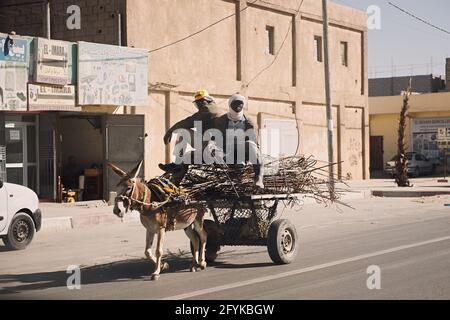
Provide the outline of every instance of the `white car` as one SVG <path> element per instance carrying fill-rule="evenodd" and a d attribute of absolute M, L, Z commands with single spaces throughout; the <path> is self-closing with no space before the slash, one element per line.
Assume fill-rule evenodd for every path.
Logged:
<path fill-rule="evenodd" d="M 431 160 L 419 153 L 413 152 L 406 153 L 407 165 L 407 173 L 412 176 L 417 177 L 423 174 L 433 174 L 436 169 L 436 164 Z M 393 176 L 396 174 L 396 166 L 397 156 L 394 156 L 390 161 L 386 163 L 385 167 L 385 171 L 389 174 Z"/>
<path fill-rule="evenodd" d="M 13 250 L 24 250 L 31 242 L 35 233 L 39 231 L 41 227 L 42 214 L 39 208 L 39 201 L 35 192 L 28 188 L 22 186 L 4 182 L 0 180 L 0 236 L 7 247 Z"/>

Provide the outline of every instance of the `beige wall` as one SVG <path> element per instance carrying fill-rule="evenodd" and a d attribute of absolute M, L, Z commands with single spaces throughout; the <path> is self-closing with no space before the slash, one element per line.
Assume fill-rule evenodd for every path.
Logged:
<path fill-rule="evenodd" d="M 166 126 L 165 121 L 166 108 L 168 101 L 168 95 L 163 92 L 150 92 L 150 105 L 147 107 L 140 107 L 136 108 L 136 114 L 145 114 L 145 131 L 149 136 L 145 139 L 145 160 L 144 162 L 146 179 L 154 178 L 155 168 L 158 163 L 165 163 L 165 153 L 163 152 L 165 149 L 161 133 L 165 131 Z"/>
<path fill-rule="evenodd" d="M 323 63 L 315 62 L 313 53 L 314 35 L 322 36 L 321 11 L 320 1 L 304 0 L 300 15 L 296 15 L 299 0 L 284 0 L 258 1 L 247 8 L 246 1 L 200 0 L 173 0 L 170 4 L 163 0 L 128 0 L 126 7 L 127 39 L 128 45 L 153 50 L 187 36 L 225 17 L 230 17 L 203 32 L 179 43 L 158 51 L 151 52 L 149 61 L 150 103 L 148 107 L 136 108 L 136 112 L 146 114 L 146 129 L 152 139 L 147 140 L 146 172 L 149 177 L 160 173 L 156 163 L 170 160 L 171 150 L 163 147 L 161 141 L 165 130 L 172 124 L 195 111 L 192 102 L 192 93 L 199 88 L 207 88 L 216 98 L 225 113 L 227 109 L 226 98 L 236 92 L 241 92 L 249 98 L 248 114 L 257 124 L 263 115 L 276 118 L 297 119 L 300 135 L 300 153 L 314 156 L 320 160 L 327 161 L 327 137 Z M 330 35 L 332 94 L 333 101 L 335 160 L 344 162 L 339 167 L 339 172 L 344 178 L 361 179 L 368 177 L 369 121 L 367 95 L 367 34 L 365 13 L 330 3 Z M 275 48 L 276 52 L 283 46 L 277 57 L 266 53 L 265 30 L 267 25 L 275 27 Z M 349 42 L 349 67 L 342 66 L 340 62 L 340 41 Z M 232 14 L 241 11 L 238 18 Z"/>
<path fill-rule="evenodd" d="M 299 113 L 299 118 L 302 119 L 302 126 L 300 142 L 300 153 L 307 155 L 312 155 L 323 164 L 328 162 L 327 135 L 327 130 L 326 109 L 324 106 L 308 105 L 303 105 Z M 338 120 L 336 107 L 333 108 L 334 132 L 334 145 L 336 146 L 334 150 L 334 161 L 338 162 L 338 137 L 337 126 Z"/>
<path fill-rule="evenodd" d="M 178 44 L 150 54 L 149 82 L 154 83 L 161 82 L 177 86 L 176 89 L 187 88 L 194 88 L 207 86 L 215 92 L 214 86 L 224 81 L 236 81 L 236 22 L 234 16 L 211 28 L 204 32 Z M 155 49 L 183 38 L 190 34 L 227 16 L 234 14 L 237 6 L 231 2 L 203 0 L 188 1 L 184 0 L 166 1 L 168 0 L 132 0 L 127 2 L 127 36 L 128 46 L 142 48 Z"/>
<path fill-rule="evenodd" d="M 251 8 L 246 11 L 247 18 L 246 43 L 250 44 L 247 48 L 247 67 L 248 81 L 255 79 L 251 84 L 255 87 L 266 86 L 273 83 L 275 87 L 288 87 L 292 86 L 293 80 L 293 42 L 285 39 L 286 34 L 292 38 L 291 24 L 292 20 L 292 16 L 265 10 L 261 8 Z M 270 68 L 270 72 L 261 73 L 258 77 L 259 73 L 274 61 L 274 55 L 266 52 L 266 26 L 274 27 L 274 47 L 276 53 L 285 41 L 282 49 L 278 55 L 278 57 Z"/>

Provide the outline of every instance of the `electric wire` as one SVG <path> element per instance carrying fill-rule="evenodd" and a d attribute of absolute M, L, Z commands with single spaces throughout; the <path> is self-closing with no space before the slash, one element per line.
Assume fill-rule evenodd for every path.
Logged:
<path fill-rule="evenodd" d="M 450 31 L 447 30 L 437 26 L 428 21 L 425 20 L 406 10 L 398 6 L 391 2 L 389 2 L 387 3 L 400 11 L 413 18 L 433 28 L 437 30 L 445 33 L 449 35 L 450 35 Z"/>
<path fill-rule="evenodd" d="M 203 28 L 195 32 L 175 41 L 157 48 L 149 50 L 149 54 L 166 48 L 177 44 L 197 35 L 226 20 L 237 15 L 237 13 L 233 13 L 233 14 L 227 16 Z M 255 0 L 239 11 L 239 13 L 240 13 L 248 9 L 250 5 L 254 4 L 259 0 Z"/>

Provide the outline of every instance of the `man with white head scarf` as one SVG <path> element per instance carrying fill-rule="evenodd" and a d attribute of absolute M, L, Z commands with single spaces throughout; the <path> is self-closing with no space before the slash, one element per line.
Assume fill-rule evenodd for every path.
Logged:
<path fill-rule="evenodd" d="M 228 113 L 216 119 L 216 123 L 215 128 L 221 132 L 225 140 L 225 159 L 228 164 L 241 165 L 248 163 L 252 164 L 255 174 L 254 181 L 256 186 L 264 189 L 263 176 L 263 167 L 260 153 L 257 141 L 257 137 L 254 125 L 250 119 L 245 116 L 244 112 L 244 108 L 246 104 L 246 98 L 239 94 L 235 94 L 230 97 L 228 102 L 229 108 Z"/>

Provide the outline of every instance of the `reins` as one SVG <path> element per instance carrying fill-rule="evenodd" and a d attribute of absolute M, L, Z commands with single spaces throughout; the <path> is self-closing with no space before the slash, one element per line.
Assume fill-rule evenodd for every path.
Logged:
<path fill-rule="evenodd" d="M 158 209 L 164 205 L 169 202 L 170 198 L 165 201 L 161 202 L 156 205 L 155 204 L 150 202 L 150 203 L 146 202 L 146 200 L 148 196 L 151 191 L 144 183 L 140 183 L 144 186 L 144 192 L 143 199 L 141 200 L 137 199 L 139 198 L 134 198 L 134 194 L 136 189 L 136 186 L 138 182 L 134 181 L 133 182 L 133 187 L 130 196 L 122 195 L 118 196 L 117 198 L 129 200 L 131 208 L 136 203 L 142 206 L 142 210 L 144 206 L 150 206 L 152 211 L 154 211 Z"/>

